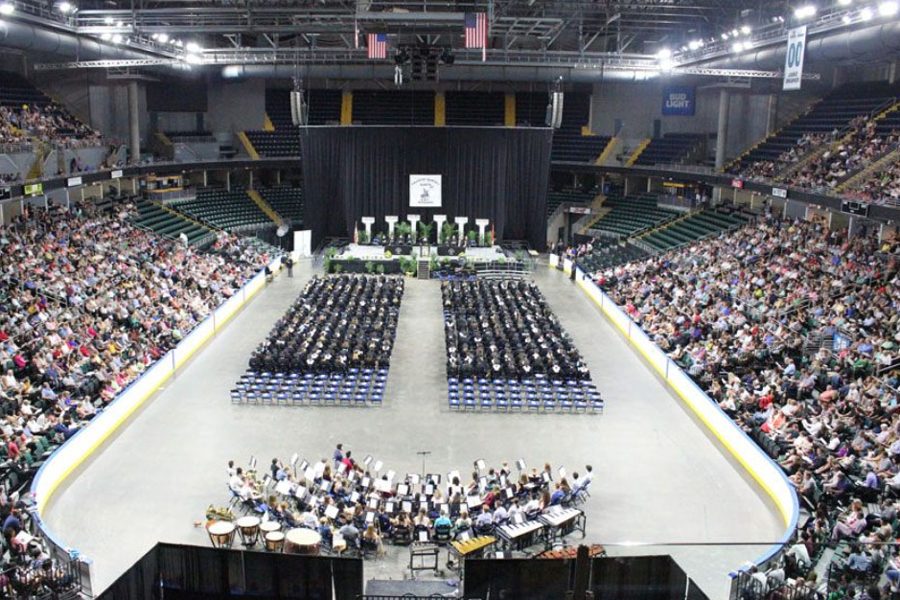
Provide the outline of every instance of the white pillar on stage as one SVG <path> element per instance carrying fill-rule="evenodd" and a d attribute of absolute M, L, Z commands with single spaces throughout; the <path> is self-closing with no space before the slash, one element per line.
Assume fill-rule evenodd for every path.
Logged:
<path fill-rule="evenodd" d="M 417 239 L 418 239 L 417 228 L 418 223 L 421 219 L 419 214 L 407 214 L 407 220 L 409 221 L 411 228 L 411 238 L 414 244 Z"/>
<path fill-rule="evenodd" d="M 479 230 L 479 244 L 484 240 L 485 232 L 486 228 L 489 223 L 489 219 L 476 219 L 475 222 Z"/>
<path fill-rule="evenodd" d="M 469 220 L 468 217 L 455 217 L 454 220 L 455 223 L 458 227 L 458 233 L 460 241 L 465 240 L 465 231 L 464 229 Z"/>
<path fill-rule="evenodd" d="M 437 214 L 433 216 L 433 221 L 435 225 L 436 231 L 436 235 L 435 239 L 440 243 L 441 239 L 441 232 L 444 224 L 447 220 L 447 216 L 442 214 Z"/>
<path fill-rule="evenodd" d="M 369 242 L 372 238 L 371 231 L 371 227 L 375 221 L 375 217 L 362 217 L 361 220 L 365 227 L 366 237 Z"/>
<path fill-rule="evenodd" d="M 388 234 L 389 238 L 393 238 L 394 228 L 399 219 L 398 216 L 385 216 L 385 221 L 388 226 Z"/>

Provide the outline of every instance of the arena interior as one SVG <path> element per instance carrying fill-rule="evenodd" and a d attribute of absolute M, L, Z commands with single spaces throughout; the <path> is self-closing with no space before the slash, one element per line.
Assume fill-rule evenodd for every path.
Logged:
<path fill-rule="evenodd" d="M 0 522 L 0 598 L 243 598 L 361 600 L 452 597 L 470 599 L 823 600 L 900 598 L 900 32 L 897 0 L 0 0 Z"/>

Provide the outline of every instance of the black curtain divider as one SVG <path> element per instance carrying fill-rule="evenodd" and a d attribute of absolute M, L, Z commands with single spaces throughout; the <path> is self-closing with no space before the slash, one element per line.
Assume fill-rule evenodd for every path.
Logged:
<path fill-rule="evenodd" d="M 498 239 L 526 240 L 534 247 L 543 249 L 546 239 L 546 197 L 549 174 L 552 129 L 541 128 L 413 127 L 310 127 L 301 129 L 300 136 L 305 192 L 304 224 L 312 230 L 313 246 L 318 245 L 324 237 L 352 237 L 354 226 L 362 228 L 361 217 L 376 217 L 375 231 L 386 231 L 384 216 L 391 215 L 421 214 L 424 222 L 430 222 L 434 214 L 469 217 L 469 227 L 474 227 L 474 218 L 489 218 Z M 442 207 L 433 209 L 409 208 L 409 178 L 411 174 L 442 174 Z"/>

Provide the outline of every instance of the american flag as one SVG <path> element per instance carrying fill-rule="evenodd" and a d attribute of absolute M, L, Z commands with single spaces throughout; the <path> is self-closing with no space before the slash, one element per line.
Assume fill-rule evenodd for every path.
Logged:
<path fill-rule="evenodd" d="M 367 44 L 368 58 L 373 59 L 383 59 L 387 58 L 387 40 L 385 34 L 368 33 L 367 36 Z"/>
<path fill-rule="evenodd" d="M 477 13 L 465 13 L 465 48 L 479 48 L 483 49 L 483 60 L 485 60 L 485 50 L 487 46 L 487 17 L 486 13 L 481 12 Z"/>

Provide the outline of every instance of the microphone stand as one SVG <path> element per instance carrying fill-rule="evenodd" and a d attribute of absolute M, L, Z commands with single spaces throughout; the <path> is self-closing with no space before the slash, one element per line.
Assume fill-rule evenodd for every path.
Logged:
<path fill-rule="evenodd" d="M 426 476 L 425 463 L 426 457 L 430 455 L 432 451 L 419 451 L 415 454 L 422 457 L 422 478 L 423 484 Z"/>

